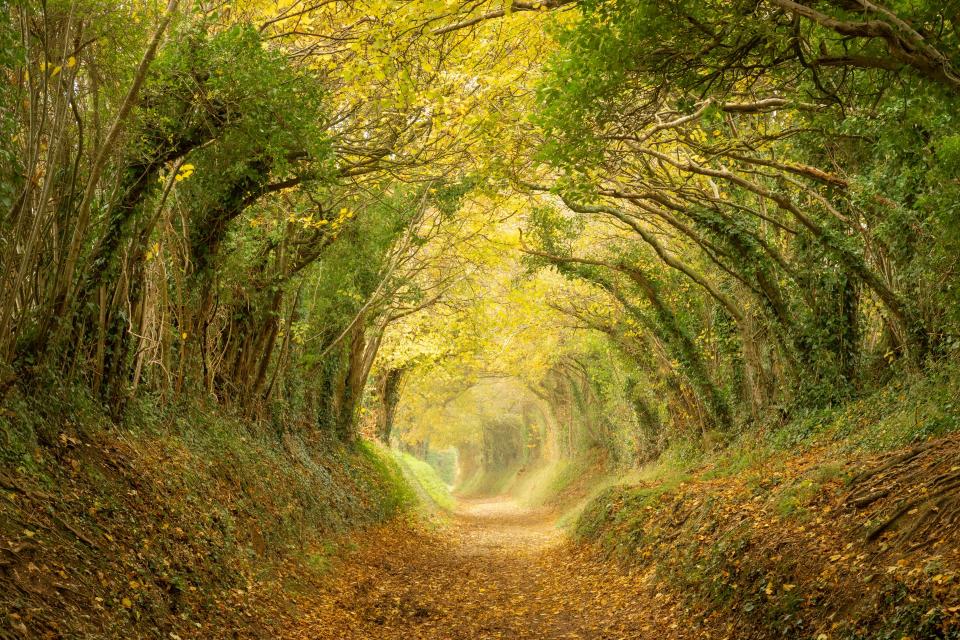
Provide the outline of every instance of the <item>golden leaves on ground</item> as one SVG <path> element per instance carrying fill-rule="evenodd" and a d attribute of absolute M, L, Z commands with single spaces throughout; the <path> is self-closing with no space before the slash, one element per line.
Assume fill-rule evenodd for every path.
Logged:
<path fill-rule="evenodd" d="M 432 532 L 396 524 L 369 532 L 357 552 L 337 568 L 328 589 L 315 595 L 314 604 L 304 603 L 308 616 L 288 631 L 287 638 L 340 639 L 569 639 L 614 640 L 648 638 L 655 632 L 659 637 L 682 638 L 691 625 L 670 625 L 681 618 L 672 599 L 661 594 L 656 599 L 642 571 L 622 569 L 565 543 L 549 514 L 523 511 L 507 500 L 469 501 L 456 515 L 452 525 Z"/>
<path fill-rule="evenodd" d="M 905 632 L 906 628 L 947 635 L 960 626 L 960 554 L 955 529 L 942 527 L 920 544 L 908 535 L 925 512 L 924 508 L 871 542 L 863 533 L 897 512 L 902 498 L 885 496 L 857 509 L 845 504 L 861 484 L 876 489 L 882 477 L 895 475 L 901 495 L 923 493 L 910 485 L 911 468 L 951 468 L 960 439 L 952 435 L 928 447 L 842 464 L 835 451 L 823 447 L 756 465 L 750 473 L 718 474 L 711 468 L 672 487 L 625 489 L 608 497 L 601 546 L 626 564 L 599 558 L 592 549 L 564 543 L 547 515 L 520 511 L 506 501 L 469 501 L 450 527 L 430 532 L 397 525 L 370 532 L 356 554 L 337 569 L 329 585 L 300 604 L 307 617 L 288 629 L 290 638 L 544 639 L 711 638 L 771 637 L 774 632 L 793 637 L 836 638 L 899 629 L 913 638 L 933 636 Z M 855 468 L 859 479 L 843 480 Z"/>

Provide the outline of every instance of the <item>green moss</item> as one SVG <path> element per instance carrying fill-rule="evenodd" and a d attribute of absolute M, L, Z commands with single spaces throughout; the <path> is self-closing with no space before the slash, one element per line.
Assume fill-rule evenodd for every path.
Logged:
<path fill-rule="evenodd" d="M 780 517 L 797 516 L 805 515 L 807 506 L 820 489 L 820 484 L 808 478 L 799 481 L 790 485 L 779 492 L 774 501 L 774 510 Z"/>
<path fill-rule="evenodd" d="M 314 571 L 318 573 L 325 573 L 329 571 L 333 561 L 340 552 L 339 546 L 335 541 L 330 540 L 319 544 L 312 550 L 306 554 L 305 559 L 307 565 Z"/>

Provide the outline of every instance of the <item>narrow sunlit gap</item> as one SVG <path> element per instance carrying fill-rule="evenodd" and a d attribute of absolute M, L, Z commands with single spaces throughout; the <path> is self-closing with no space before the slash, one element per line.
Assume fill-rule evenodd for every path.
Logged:
<path fill-rule="evenodd" d="M 11 0 L 0 12 L 0 639 L 581 640 L 960 640 L 960 37 L 957 1 L 917 0 Z"/>

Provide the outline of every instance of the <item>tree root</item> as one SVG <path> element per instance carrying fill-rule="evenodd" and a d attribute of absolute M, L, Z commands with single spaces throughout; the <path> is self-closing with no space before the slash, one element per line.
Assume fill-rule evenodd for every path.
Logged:
<path fill-rule="evenodd" d="M 847 503 L 857 509 L 862 509 L 866 507 L 880 499 L 887 497 L 890 493 L 890 490 L 881 490 L 872 492 L 864 496 L 855 498 L 849 497 L 848 496 Z"/>
<path fill-rule="evenodd" d="M 956 481 L 941 487 L 938 491 L 926 494 L 921 498 L 907 502 L 898 508 L 889 518 L 872 529 L 866 536 L 867 541 L 873 541 L 896 524 L 901 519 L 912 511 L 939 498 L 945 498 L 944 504 L 957 503 L 957 497 L 951 494 L 960 490 L 960 478 Z M 938 520 L 942 517 L 941 513 L 942 507 L 938 505 L 931 505 L 917 518 L 916 523 L 902 538 L 909 540 L 919 527 L 926 519 L 931 518 Z"/>
<path fill-rule="evenodd" d="M 864 510 L 893 496 L 902 497 L 893 511 L 866 533 L 866 542 L 875 541 L 886 534 L 897 543 L 907 545 L 907 549 L 918 549 L 936 540 L 939 533 L 951 533 L 960 519 L 960 469 L 956 466 L 960 455 L 960 437 L 955 436 L 922 444 L 882 461 L 875 466 L 860 473 L 852 481 L 853 488 L 842 501 L 851 509 Z"/>
<path fill-rule="evenodd" d="M 933 446 L 932 443 L 924 443 L 890 459 L 886 463 L 860 473 L 851 480 L 851 484 L 858 485 L 875 476 L 884 472 L 893 467 L 909 462 Z"/>

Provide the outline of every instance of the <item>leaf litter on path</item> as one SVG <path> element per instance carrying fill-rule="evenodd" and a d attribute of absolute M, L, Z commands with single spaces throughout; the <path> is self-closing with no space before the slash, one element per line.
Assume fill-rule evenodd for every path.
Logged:
<path fill-rule="evenodd" d="M 549 513 L 523 510 L 507 499 L 464 501 L 449 525 L 433 532 L 398 522 L 368 532 L 356 551 L 339 565 L 329 583 L 305 605 L 306 616 L 289 628 L 287 638 L 345 639 L 564 639 L 619 640 L 649 638 L 682 638 L 690 625 L 677 625 L 673 615 L 676 605 L 667 597 L 654 598 L 644 574 L 599 560 L 565 542 Z"/>

